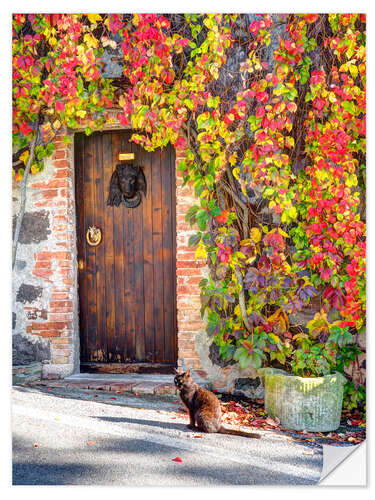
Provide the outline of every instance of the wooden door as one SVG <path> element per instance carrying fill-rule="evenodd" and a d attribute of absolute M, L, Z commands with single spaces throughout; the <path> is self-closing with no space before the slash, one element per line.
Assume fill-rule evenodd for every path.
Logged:
<path fill-rule="evenodd" d="M 124 363 L 155 363 L 176 364 L 176 307 L 175 236 L 175 161 L 173 147 L 149 153 L 130 141 L 131 131 L 112 131 L 87 135 L 75 134 L 76 205 L 77 219 L 78 277 L 79 285 L 81 362 Z M 128 208 L 122 204 L 118 207 L 106 206 L 112 172 L 119 161 L 119 152 L 133 152 L 135 156 L 134 164 L 142 167 L 147 182 L 147 193 L 137 208 Z M 102 231 L 102 240 L 98 246 L 89 246 L 86 239 L 86 232 L 89 226 L 96 226 Z"/>

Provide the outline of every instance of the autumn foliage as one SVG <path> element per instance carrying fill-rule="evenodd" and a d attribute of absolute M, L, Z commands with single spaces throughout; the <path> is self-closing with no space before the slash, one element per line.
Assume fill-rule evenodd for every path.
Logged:
<path fill-rule="evenodd" d="M 80 118 L 88 119 L 87 133 L 104 124 L 108 107 L 118 108 L 118 120 L 134 130 L 133 140 L 149 151 L 171 144 L 186 151 L 186 157 L 179 165 L 185 181 L 193 184 L 198 201 L 185 216 L 198 231 L 189 242 L 196 247 L 196 258 L 207 259 L 211 276 L 201 282 L 202 314 L 206 314 L 208 331 L 225 359 L 238 361 L 241 367 L 280 364 L 300 375 L 315 376 L 338 370 L 348 374 L 347 404 L 353 406 L 363 402 L 364 392 L 359 360 L 362 354 L 359 339 L 365 332 L 365 145 L 366 128 L 365 67 L 365 16 L 361 14 L 240 15 L 208 14 L 164 15 L 151 14 L 15 15 L 13 21 L 13 131 L 15 148 L 25 148 L 34 134 L 38 115 L 43 115 L 43 138 L 32 173 L 42 168 L 42 158 L 51 152 L 50 136 L 63 125 L 76 129 Z M 100 58 L 105 46 L 120 52 L 124 75 L 120 82 L 102 76 Z M 303 324 L 301 314 L 313 309 L 315 313 Z M 22 170 L 17 170 L 16 179 L 22 177 Z"/>

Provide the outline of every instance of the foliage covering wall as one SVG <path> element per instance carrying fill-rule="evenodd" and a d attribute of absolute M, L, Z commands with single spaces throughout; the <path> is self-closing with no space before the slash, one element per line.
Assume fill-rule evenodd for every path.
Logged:
<path fill-rule="evenodd" d="M 188 152 L 179 166 L 186 182 L 193 182 L 198 202 L 188 210 L 186 217 L 198 230 L 189 243 L 196 247 L 196 259 L 208 259 L 210 278 L 201 282 L 202 314 L 207 314 L 207 333 L 213 337 L 225 359 L 237 359 L 241 367 L 280 364 L 303 376 L 324 374 L 336 370 L 348 373 L 347 402 L 352 407 L 364 401 L 364 381 L 359 362 L 362 352 L 360 337 L 365 334 L 365 84 L 365 16 L 361 14 L 251 15 L 215 14 L 159 15 L 154 14 L 15 15 L 13 19 L 13 99 L 14 173 L 16 181 L 43 168 L 43 158 L 51 153 L 50 138 L 64 125 L 77 129 L 82 118 L 89 119 L 88 134 L 108 121 L 107 108 L 116 108 L 122 124 L 134 128 L 133 140 L 149 150 L 171 144 Z M 103 50 L 112 52 L 124 69 L 120 78 L 103 78 Z M 315 317 L 302 324 L 300 314 L 314 302 Z"/>

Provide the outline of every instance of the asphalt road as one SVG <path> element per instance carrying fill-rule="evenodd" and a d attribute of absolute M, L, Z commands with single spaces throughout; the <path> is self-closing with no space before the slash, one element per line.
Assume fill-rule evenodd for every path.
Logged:
<path fill-rule="evenodd" d="M 150 486 L 267 485 L 310 485 L 319 482 L 323 461 L 322 448 L 294 441 L 289 437 L 266 431 L 260 431 L 262 439 L 250 439 L 234 436 L 203 434 L 186 429 L 187 417 L 178 411 L 180 405 L 173 403 L 174 397 L 130 397 L 111 393 L 77 390 L 56 389 L 49 391 L 35 388 L 15 387 L 13 391 L 12 417 L 13 435 L 13 485 L 109 485 Z M 180 457 L 183 462 L 173 462 L 175 457 Z"/>

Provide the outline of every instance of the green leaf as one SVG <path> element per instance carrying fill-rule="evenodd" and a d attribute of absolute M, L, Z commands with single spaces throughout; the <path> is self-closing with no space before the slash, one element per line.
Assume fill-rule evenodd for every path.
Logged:
<path fill-rule="evenodd" d="M 197 234 L 190 236 L 188 242 L 188 246 L 197 246 L 201 239 L 202 233 L 197 233 Z"/>

